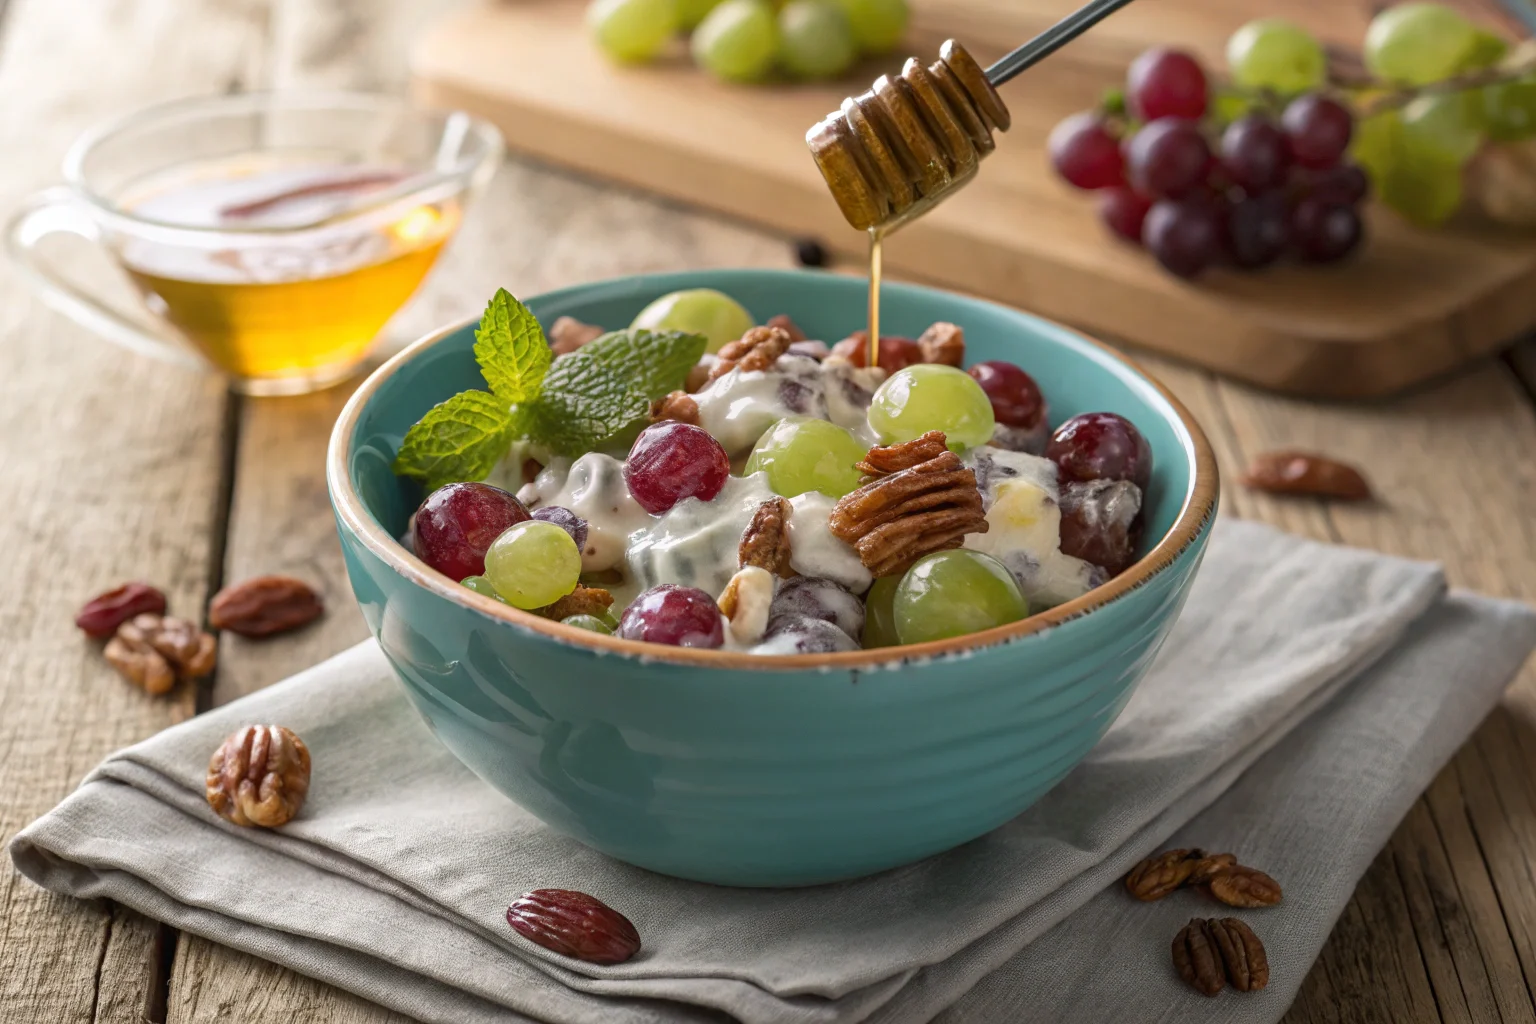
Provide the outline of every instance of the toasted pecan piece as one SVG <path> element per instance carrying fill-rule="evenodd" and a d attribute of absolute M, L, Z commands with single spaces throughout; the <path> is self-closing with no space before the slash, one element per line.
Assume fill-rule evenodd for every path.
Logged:
<path fill-rule="evenodd" d="M 959 368 L 963 366 L 965 354 L 965 346 L 963 329 L 952 323 L 940 321 L 932 324 L 921 334 L 917 340 L 924 362 L 943 364 Z"/>
<path fill-rule="evenodd" d="M 788 530 L 788 522 L 791 511 L 790 501 L 782 497 L 775 497 L 760 503 L 743 535 L 738 550 L 740 567 L 757 566 L 785 579 L 797 574 L 790 564 L 791 553 Z"/>
<path fill-rule="evenodd" d="M 855 465 L 863 474 L 865 483 L 902 470 L 909 469 L 942 455 L 948 450 L 945 435 L 942 431 L 929 431 L 914 440 L 891 446 L 879 446 L 869 449 L 864 460 Z"/>
<path fill-rule="evenodd" d="M 718 360 L 709 373 L 709 380 L 713 381 L 733 369 L 739 368 L 745 372 L 765 370 L 771 367 L 788 349 L 792 341 L 790 334 L 781 327 L 752 327 L 739 340 L 727 343 L 718 353 Z"/>
<path fill-rule="evenodd" d="M 614 600 L 610 592 L 605 589 L 578 584 L 573 591 L 549 605 L 533 610 L 533 614 L 559 621 L 574 615 L 597 615 L 606 611 L 612 604 Z"/>
<path fill-rule="evenodd" d="M 683 391 L 674 391 L 652 403 L 650 413 L 650 422 L 655 423 L 673 421 L 695 425 L 699 424 L 699 409 L 697 401 L 689 394 Z"/>

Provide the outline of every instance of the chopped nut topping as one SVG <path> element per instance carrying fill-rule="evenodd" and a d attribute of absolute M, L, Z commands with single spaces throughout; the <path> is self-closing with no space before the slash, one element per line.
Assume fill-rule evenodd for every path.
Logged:
<path fill-rule="evenodd" d="M 559 621 L 574 615 L 596 615 L 607 610 L 612 604 L 614 600 L 610 592 L 605 589 L 578 584 L 573 591 L 549 605 L 533 610 L 534 614 L 547 618 Z"/>
<path fill-rule="evenodd" d="M 788 332 L 778 327 L 753 327 L 738 340 L 725 344 L 718 353 L 719 359 L 709 374 L 709 380 L 713 381 L 733 369 L 739 368 L 745 372 L 769 369 L 793 342 Z"/>
<path fill-rule="evenodd" d="M 917 342 L 921 350 L 924 362 L 944 364 L 958 368 L 963 367 L 965 352 L 963 329 L 954 324 L 940 321 L 932 324 L 918 337 Z"/>
<path fill-rule="evenodd" d="M 206 798 L 216 813 L 234 824 L 247 827 L 276 827 L 287 823 L 297 814 L 305 799 L 310 783 L 311 757 L 303 741 L 288 728 L 276 725 L 243 727 L 226 738 L 210 759 L 206 781 Z"/>
<path fill-rule="evenodd" d="M 675 391 L 652 403 L 650 421 L 654 423 L 673 421 L 695 425 L 699 425 L 699 408 L 696 400 L 690 395 L 682 391 Z"/>
<path fill-rule="evenodd" d="M 772 317 L 767 321 L 766 326 L 770 328 L 777 328 L 786 332 L 790 337 L 791 343 L 797 343 L 807 341 L 808 337 L 800 327 L 786 314 L 779 314 Z"/>
<path fill-rule="evenodd" d="M 790 501 L 782 497 L 775 497 L 760 504 L 744 533 L 738 549 L 740 567 L 756 566 L 785 579 L 797 575 L 790 565 L 791 554 L 788 531 L 788 521 L 791 511 Z"/>
<path fill-rule="evenodd" d="M 864 475 L 864 483 L 904 470 L 909 469 L 942 455 L 948 450 L 945 435 L 942 431 L 930 431 L 915 439 L 896 445 L 870 448 L 863 461 L 855 465 Z"/>
<path fill-rule="evenodd" d="M 855 548 L 866 568 L 877 578 L 902 573 L 925 554 L 961 547 L 965 534 L 987 532 L 988 527 L 974 473 L 945 447 L 941 453 L 921 462 L 875 477 L 837 502 L 828 521 L 832 534 Z M 902 466 L 935 446 L 932 434 L 902 445 L 872 449 L 861 466 L 885 473 L 884 466 Z M 943 447 L 944 435 L 937 433 L 937 444 Z"/>
<path fill-rule="evenodd" d="M 606 333 L 602 327 L 585 323 L 568 316 L 561 316 L 554 321 L 549 330 L 548 336 L 553 352 L 556 356 L 567 354 L 576 350 Z"/>

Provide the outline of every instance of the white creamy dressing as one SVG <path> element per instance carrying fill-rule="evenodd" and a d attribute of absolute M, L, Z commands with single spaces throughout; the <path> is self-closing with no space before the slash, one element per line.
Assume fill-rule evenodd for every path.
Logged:
<path fill-rule="evenodd" d="M 743 477 L 731 475 L 718 495 L 708 503 L 695 497 L 684 498 L 646 527 L 630 535 L 626 560 L 628 580 L 643 590 L 665 582 L 696 587 L 718 597 L 737 570 L 741 537 L 761 504 L 773 496 L 764 473 Z"/>
<path fill-rule="evenodd" d="M 989 554 L 1001 561 L 1014 575 L 1033 613 L 1076 598 L 1104 581 L 1104 571 L 1060 551 L 1060 512 L 1056 465 L 1041 457 L 990 446 L 969 450 L 962 461 L 976 473 L 989 526 L 988 532 L 967 534 L 963 546 Z"/>
<path fill-rule="evenodd" d="M 588 538 L 582 554 L 582 570 L 589 573 L 622 568 L 631 535 L 654 520 L 631 496 L 623 478 L 623 462 L 608 455 L 594 452 L 572 461 L 556 456 L 538 475 L 534 481 L 518 490 L 518 499 L 531 509 L 553 504 L 567 508 L 588 522 Z"/>
<path fill-rule="evenodd" d="M 886 371 L 878 367 L 860 368 L 841 358 L 830 358 L 823 363 L 824 397 L 829 419 L 837 425 L 849 430 L 863 443 L 873 446 L 880 442 L 868 421 L 867 414 L 872 396 L 887 376 Z"/>
<path fill-rule="evenodd" d="M 836 500 L 820 492 L 808 492 L 790 499 L 792 509 L 788 523 L 791 568 L 802 575 L 830 579 L 842 585 L 856 594 L 863 594 L 872 583 L 872 576 L 852 547 L 831 534 L 828 520 Z"/>
<path fill-rule="evenodd" d="M 699 411 L 699 424 L 720 442 L 730 455 L 736 456 L 749 451 L 766 430 L 781 419 L 797 415 L 826 420 L 828 413 L 820 364 L 811 358 L 786 354 L 780 357 L 773 368 L 763 371 L 745 371 L 733 369 L 711 382 L 694 395 Z"/>

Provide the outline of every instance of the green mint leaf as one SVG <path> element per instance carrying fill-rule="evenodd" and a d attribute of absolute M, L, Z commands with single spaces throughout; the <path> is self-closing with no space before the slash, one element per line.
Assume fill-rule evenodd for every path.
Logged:
<path fill-rule="evenodd" d="M 491 391 L 505 403 L 526 403 L 536 398 L 552 361 L 552 352 L 540 324 L 530 311 L 504 289 L 498 289 L 488 304 L 475 334 L 474 354 Z"/>
<path fill-rule="evenodd" d="M 430 491 L 449 483 L 484 479 L 507 450 L 519 427 L 526 424 L 526 414 L 516 417 L 507 402 L 485 391 L 465 391 L 433 407 L 407 433 L 393 464 L 394 473 L 420 479 Z"/>
<path fill-rule="evenodd" d="M 620 439 L 647 418 L 651 401 L 681 387 L 688 372 L 703 354 L 707 342 L 703 336 L 675 332 L 625 331 L 611 332 L 556 361 L 544 381 L 541 393 L 531 412 L 533 436 L 561 455 L 577 456 Z"/>

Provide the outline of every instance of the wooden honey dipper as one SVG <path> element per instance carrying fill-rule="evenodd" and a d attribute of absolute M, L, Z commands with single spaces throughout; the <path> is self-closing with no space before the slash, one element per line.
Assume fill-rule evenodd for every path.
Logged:
<path fill-rule="evenodd" d="M 1011 115 L 995 89 L 1131 1 L 1094 0 L 984 70 L 961 44 L 951 38 L 942 45 L 939 60 L 925 68 L 915 57 L 907 61 L 898 77 L 882 75 L 866 93 L 844 99 L 840 107 L 806 132 L 807 144 L 844 217 L 857 229 L 885 234 L 926 211 L 975 176 L 979 161 L 996 147 L 992 133 L 1009 129 Z"/>

